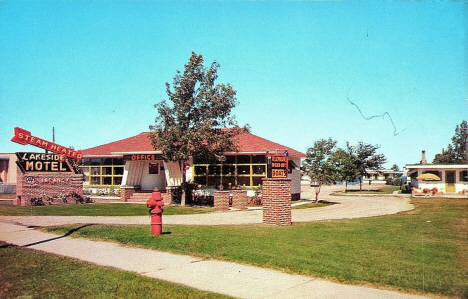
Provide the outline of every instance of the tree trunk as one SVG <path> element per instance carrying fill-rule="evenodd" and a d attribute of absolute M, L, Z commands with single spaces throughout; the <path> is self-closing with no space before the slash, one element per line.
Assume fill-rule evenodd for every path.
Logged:
<path fill-rule="evenodd" d="M 347 189 L 348 183 L 349 182 L 345 181 L 345 193 L 347 193 Z"/>
<path fill-rule="evenodd" d="M 179 161 L 179 163 L 182 162 L 182 174 L 183 174 L 182 178 L 181 187 L 181 206 L 185 206 L 186 204 L 185 192 L 186 186 L 186 171 L 185 167 L 186 161 Z"/>
<path fill-rule="evenodd" d="M 362 191 L 362 177 L 360 177 L 359 180 L 360 188 L 361 193 Z"/>
<path fill-rule="evenodd" d="M 318 198 L 320 191 L 322 183 L 320 182 L 318 182 L 318 186 L 316 186 L 314 187 L 315 191 L 315 203 L 318 203 L 319 198 L 318 200 Z"/>

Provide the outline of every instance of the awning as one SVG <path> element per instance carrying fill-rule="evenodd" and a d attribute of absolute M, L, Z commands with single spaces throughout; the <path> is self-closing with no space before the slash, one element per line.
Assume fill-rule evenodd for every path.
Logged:
<path fill-rule="evenodd" d="M 417 180 L 428 181 L 438 181 L 442 180 L 436 175 L 431 173 L 426 173 L 421 175 L 416 178 Z"/>

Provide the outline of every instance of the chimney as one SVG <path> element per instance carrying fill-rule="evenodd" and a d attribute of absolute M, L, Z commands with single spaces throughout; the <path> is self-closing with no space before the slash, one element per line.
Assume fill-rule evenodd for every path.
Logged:
<path fill-rule="evenodd" d="M 425 150 L 423 150 L 422 153 L 422 157 L 421 164 L 427 164 L 426 155 Z"/>

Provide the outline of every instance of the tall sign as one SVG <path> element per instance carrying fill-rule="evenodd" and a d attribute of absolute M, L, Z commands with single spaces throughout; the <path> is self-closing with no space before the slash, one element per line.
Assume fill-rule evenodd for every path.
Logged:
<path fill-rule="evenodd" d="M 14 135 L 11 140 L 12 141 L 20 144 L 25 145 L 29 144 L 58 154 L 63 155 L 69 158 L 79 161 L 83 158 L 82 152 L 80 150 L 76 151 L 76 150 L 70 148 L 64 147 L 55 143 L 48 141 L 32 135 L 31 132 L 15 126 L 14 131 Z"/>
<path fill-rule="evenodd" d="M 284 154 L 280 154 L 276 153 L 275 154 L 271 154 L 267 152 L 267 178 L 287 178 L 288 174 L 288 167 L 289 159 L 288 154 L 286 151 Z"/>

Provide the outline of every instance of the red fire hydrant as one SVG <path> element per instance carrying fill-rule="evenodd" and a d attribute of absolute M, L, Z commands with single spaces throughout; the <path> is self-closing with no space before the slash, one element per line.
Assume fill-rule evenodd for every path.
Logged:
<path fill-rule="evenodd" d="M 152 236 L 160 236 L 162 233 L 162 216 L 164 203 L 161 194 L 157 188 L 155 188 L 152 193 L 150 199 L 146 201 L 147 206 L 150 210 L 149 211 L 151 219 L 151 232 Z"/>

